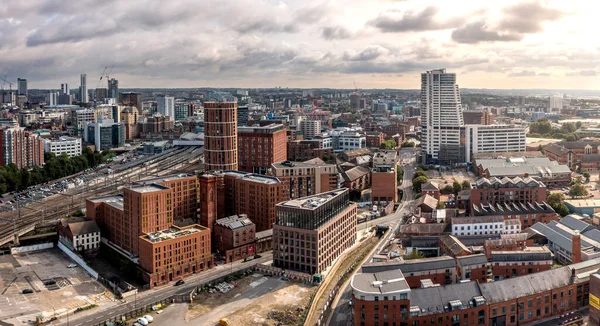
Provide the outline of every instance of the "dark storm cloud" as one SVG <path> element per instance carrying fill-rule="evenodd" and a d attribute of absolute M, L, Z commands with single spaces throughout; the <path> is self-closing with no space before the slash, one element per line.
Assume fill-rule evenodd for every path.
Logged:
<path fill-rule="evenodd" d="M 347 39 L 351 37 L 352 37 L 352 33 L 346 29 L 342 27 L 338 26 L 334 27 L 323 27 L 321 35 L 324 39 L 328 40 Z"/>
<path fill-rule="evenodd" d="M 533 71 L 527 70 L 521 70 L 523 71 L 511 73 L 507 76 L 512 77 L 532 77 L 537 75 L 537 73 Z"/>
<path fill-rule="evenodd" d="M 538 1 L 533 1 L 535 2 L 521 3 L 509 7 L 504 10 L 505 16 L 501 22 L 499 28 L 505 30 L 521 33 L 534 33 L 542 31 L 543 27 L 542 24 L 547 21 L 553 21 L 561 18 L 566 14 L 559 10 L 547 7 L 543 5 Z"/>
<path fill-rule="evenodd" d="M 465 26 L 455 30 L 452 32 L 451 36 L 453 40 L 459 43 L 473 44 L 481 42 L 506 41 L 520 41 L 524 37 L 520 34 L 500 34 L 499 32 L 487 30 L 485 22 L 480 21 L 465 25 Z"/>
<path fill-rule="evenodd" d="M 406 11 L 402 13 L 395 11 L 389 11 L 382 13 L 376 18 L 370 21 L 369 24 L 379 29 L 380 31 L 388 33 L 398 32 L 421 31 L 438 30 L 451 28 L 457 26 L 460 22 L 456 19 L 452 19 L 445 21 L 437 20 L 435 17 L 439 10 L 438 8 L 431 6 L 419 12 Z"/>

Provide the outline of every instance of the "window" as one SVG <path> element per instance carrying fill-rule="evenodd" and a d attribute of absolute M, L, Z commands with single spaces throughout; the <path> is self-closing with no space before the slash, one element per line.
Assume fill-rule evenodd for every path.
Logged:
<path fill-rule="evenodd" d="M 524 313 L 520 313 L 519 316 L 519 320 L 522 321 L 524 320 Z"/>
<path fill-rule="evenodd" d="M 528 301 L 528 306 L 530 309 L 533 305 L 533 301 L 534 300 L 530 299 Z"/>
<path fill-rule="evenodd" d="M 531 319 L 532 317 L 532 311 L 528 311 L 528 319 Z"/>
<path fill-rule="evenodd" d="M 520 310 L 524 309 L 525 305 L 524 301 L 520 301 L 522 302 L 519 302 L 519 308 Z"/>

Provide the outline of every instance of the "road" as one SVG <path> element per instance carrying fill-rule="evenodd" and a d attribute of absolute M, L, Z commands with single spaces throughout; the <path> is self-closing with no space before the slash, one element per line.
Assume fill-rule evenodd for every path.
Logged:
<path fill-rule="evenodd" d="M 370 224 L 389 225 L 393 232 L 398 229 L 403 221 L 404 214 L 410 212 L 413 208 L 414 195 L 412 189 L 412 181 L 415 171 L 415 148 L 404 148 L 399 153 L 399 159 L 402 163 L 405 159 L 408 164 L 403 166 L 404 174 L 402 183 L 400 187 L 403 191 L 402 204 L 401 208 L 395 212 L 384 217 L 369 221 Z M 328 325 L 339 326 L 353 325 L 352 320 L 352 312 L 349 303 L 352 297 L 351 287 L 348 282 L 342 291 L 338 301 L 333 301 L 334 309 Z M 388 243 L 383 238 L 376 253 L 380 252 L 383 247 Z M 365 222 L 360 225 L 365 225 Z"/>
<path fill-rule="evenodd" d="M 72 314 L 69 317 L 69 322 L 65 317 L 51 324 L 52 325 L 85 326 L 98 324 L 105 320 L 119 316 L 138 307 L 152 304 L 158 301 L 169 297 L 175 294 L 187 294 L 194 290 L 198 285 L 203 284 L 259 263 L 264 263 L 272 260 L 272 253 L 263 253 L 261 258 L 256 259 L 249 262 L 237 261 L 230 264 L 217 266 L 209 270 L 189 277 L 185 279 L 185 284 L 177 287 L 173 286 L 174 282 L 170 284 L 139 293 L 134 299 L 124 304 L 118 302 L 86 311 L 78 313 L 75 320 Z"/>

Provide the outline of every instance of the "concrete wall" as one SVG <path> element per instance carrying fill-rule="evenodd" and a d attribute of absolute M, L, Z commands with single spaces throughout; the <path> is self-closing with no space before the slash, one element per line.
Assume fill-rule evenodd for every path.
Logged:
<path fill-rule="evenodd" d="M 80 266 L 90 274 L 93 278 L 97 280 L 98 278 L 98 273 L 86 264 L 81 257 L 80 257 L 65 246 L 61 243 L 59 242 L 57 247 L 61 250 L 77 263 Z"/>
<path fill-rule="evenodd" d="M 53 243 L 42 243 L 44 244 L 39 244 L 27 246 L 16 247 L 12 247 L 11 250 L 11 254 L 16 254 L 29 252 L 47 249 L 55 247 Z"/>

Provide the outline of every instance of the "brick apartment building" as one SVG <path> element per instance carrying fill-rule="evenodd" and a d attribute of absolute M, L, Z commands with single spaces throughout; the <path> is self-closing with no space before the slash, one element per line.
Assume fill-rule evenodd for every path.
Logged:
<path fill-rule="evenodd" d="M 369 148 L 379 148 L 380 144 L 384 142 L 385 140 L 385 135 L 383 132 L 379 131 L 368 131 L 370 132 L 366 132 L 366 146 Z"/>
<path fill-rule="evenodd" d="M 529 247 L 516 251 L 491 251 L 492 273 L 495 281 L 505 279 L 532 274 L 551 269 L 553 264 L 553 256 L 551 251 L 545 247 Z"/>
<path fill-rule="evenodd" d="M 216 249 L 219 256 L 225 258 L 225 263 L 229 263 L 236 260 L 247 258 L 272 249 L 272 230 L 268 230 L 256 233 L 256 225 L 243 214 L 239 216 L 236 215 L 220 219 L 216 221 L 213 236 Z"/>
<path fill-rule="evenodd" d="M 396 268 L 373 270 L 364 268 L 351 279 L 353 299 L 352 309 L 354 326 L 459 325 L 520 325 L 527 324 L 564 313 L 586 305 L 587 290 L 590 286 L 590 271 L 596 271 L 600 266 L 600 259 L 595 259 L 590 261 L 549 270 L 530 275 L 517 277 L 489 283 L 470 282 L 439 286 L 426 286 L 422 288 L 411 289 L 405 277 L 406 273 Z M 592 308 L 590 312 L 591 318 L 597 318 L 600 314 Z M 592 275 L 592 295 L 594 290 L 593 284 L 599 281 Z"/>
<path fill-rule="evenodd" d="M 521 203 L 499 203 L 495 205 L 488 205 L 480 204 L 479 206 L 475 205 L 471 206 L 470 215 L 475 217 L 484 216 L 495 216 L 499 215 L 503 216 L 505 220 L 520 219 L 521 229 L 524 229 L 533 225 L 537 222 L 547 223 L 551 221 L 556 221 L 561 217 L 552 208 L 552 207 L 544 202 L 545 203 L 529 203 L 525 204 Z"/>
<path fill-rule="evenodd" d="M 188 207 L 197 201 L 195 191 L 189 188 L 198 185 L 188 175 L 178 177 L 174 176 L 155 179 L 155 181 L 172 186 L 174 188 L 156 183 L 143 182 L 122 188 L 123 195 L 86 199 L 86 210 L 87 218 L 96 221 L 102 232 L 102 236 L 108 240 L 111 248 L 130 259 L 138 257 L 141 276 L 152 287 L 172 281 L 212 267 L 210 228 L 195 224 L 184 227 L 175 227 L 174 212 L 181 212 L 182 216 L 195 216 L 194 211 Z M 184 208 L 175 208 L 180 204 Z"/>
<path fill-rule="evenodd" d="M 178 280 L 195 273 L 212 267 L 213 259 L 211 252 L 211 232 L 208 228 L 196 224 L 184 227 L 170 226 L 169 228 L 158 231 L 152 232 L 139 236 L 139 264 L 143 271 L 144 280 L 152 287 L 163 285 L 174 280 Z"/>
<path fill-rule="evenodd" d="M 476 181 L 474 185 L 475 187 L 471 189 L 471 194 L 470 199 L 471 205 L 478 205 L 482 204 L 489 205 L 495 205 L 501 203 L 520 203 L 524 204 L 531 203 L 542 203 L 546 202 L 547 194 L 546 186 L 541 182 L 530 177 L 522 178 L 518 177 L 512 178 L 503 178 L 501 179 L 493 177 L 489 179 L 485 178 L 481 178 Z"/>
<path fill-rule="evenodd" d="M 299 162 L 310 160 L 316 158 L 321 158 L 333 155 L 333 148 L 327 148 L 323 147 L 323 139 L 313 139 L 311 140 L 289 140 L 287 144 L 287 160 Z"/>
<path fill-rule="evenodd" d="M 251 173 L 265 174 L 273 163 L 287 160 L 287 144 L 286 127 L 281 124 L 272 124 L 262 127 L 255 126 L 249 127 L 238 127 L 238 162 L 239 170 Z"/>
<path fill-rule="evenodd" d="M 303 162 L 297 162 L 285 161 L 272 164 L 272 169 L 271 173 L 281 181 L 283 190 L 283 196 L 282 200 L 288 200 L 312 195 L 337 189 L 340 187 L 340 175 L 335 164 L 327 164 L 318 158 Z"/>
<path fill-rule="evenodd" d="M 175 219 L 191 219 L 195 220 L 198 218 L 199 188 L 199 180 L 197 176 L 184 174 L 175 175 L 143 180 L 136 182 L 136 184 L 158 184 L 170 188 L 172 192 L 173 215 Z"/>
<path fill-rule="evenodd" d="M 394 202 L 394 203 L 398 201 L 398 192 L 397 169 L 398 156 L 396 151 L 380 151 L 373 154 L 372 165 L 371 178 L 372 192 L 371 197 L 373 202 L 387 203 Z"/>
<path fill-rule="evenodd" d="M 357 227 L 357 205 L 349 201 L 349 189 L 339 189 L 333 191 L 283 202 L 277 204 L 277 220 L 273 228 L 273 265 L 277 267 L 312 274 L 323 272 L 334 260 L 355 243 Z"/>
<path fill-rule="evenodd" d="M 0 124 L 0 166 L 6 166 L 10 164 L 14 164 L 19 168 L 31 168 L 44 164 L 44 150 L 43 139 L 36 134 L 25 131 L 25 128 L 11 125 L 6 125 Z"/>
<path fill-rule="evenodd" d="M 276 177 L 254 174 L 238 171 L 225 170 L 207 173 L 200 177 L 201 196 L 200 203 L 200 219 L 202 224 L 214 225 L 215 218 L 222 218 L 233 215 L 245 214 L 256 226 L 257 232 L 271 229 L 276 219 L 276 212 L 275 205 L 282 200 L 283 193 L 282 184 Z M 209 193 L 203 193 L 204 188 Z"/>
<path fill-rule="evenodd" d="M 237 102 L 204 102 L 204 109 L 205 159 L 205 168 L 207 171 L 216 170 L 238 170 L 238 138 L 237 115 Z"/>
<path fill-rule="evenodd" d="M 544 153 L 549 159 L 566 165 L 572 169 L 576 169 L 578 165 L 582 165 L 581 167 L 585 170 L 588 168 L 595 171 L 595 165 L 593 165 L 593 158 L 597 158 L 600 153 L 600 142 L 592 141 L 563 141 L 543 146 Z M 584 165 L 586 165 L 586 169 L 584 169 Z"/>

